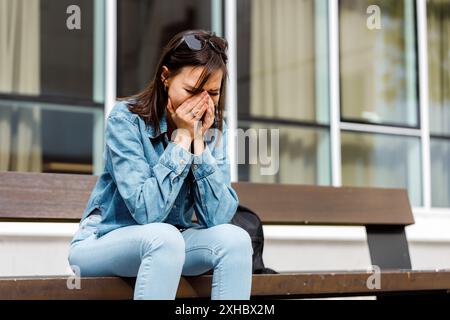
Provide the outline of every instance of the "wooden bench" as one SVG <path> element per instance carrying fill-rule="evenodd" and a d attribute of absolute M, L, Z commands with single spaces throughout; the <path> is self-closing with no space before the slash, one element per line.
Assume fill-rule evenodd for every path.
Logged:
<path fill-rule="evenodd" d="M 401 189 L 363 188 L 262 184 L 241 182 L 233 184 L 242 204 L 256 211 L 265 225 L 344 225 L 365 226 L 372 264 L 381 267 L 381 289 L 372 289 L 367 286 L 367 280 L 371 274 L 366 271 L 304 272 L 253 275 L 252 290 L 252 299 L 269 298 L 296 298 L 374 295 L 379 296 L 395 294 L 422 293 L 443 294 L 450 290 L 450 270 L 412 270 L 405 230 L 405 226 L 413 224 L 414 220 L 406 192 Z M 0 172 L 0 221 L 49 222 L 78 222 L 97 177 L 85 175 L 30 173 Z M 67 276 L 0 277 L 0 299 L 132 299 L 135 279 L 114 277 L 81 278 L 81 289 L 67 289 Z M 176 298 L 210 298 L 212 274 L 192 277 L 182 276 Z"/>

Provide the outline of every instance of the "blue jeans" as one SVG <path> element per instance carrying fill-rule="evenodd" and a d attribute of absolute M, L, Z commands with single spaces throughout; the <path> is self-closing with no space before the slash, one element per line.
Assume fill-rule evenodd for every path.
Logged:
<path fill-rule="evenodd" d="M 209 228 L 196 227 L 187 229 L 181 232 L 175 226 L 165 223 L 151 223 L 143 225 L 134 225 L 118 228 L 99 238 L 94 233 L 95 227 L 92 223 L 98 216 L 92 215 L 84 220 L 77 233 L 82 233 L 82 240 L 72 243 L 69 253 L 69 262 L 72 267 L 76 266 L 80 273 L 80 277 L 107 276 L 136 277 L 134 299 L 148 299 L 171 300 L 175 299 L 181 275 L 186 276 L 193 276 L 202 274 L 213 269 L 211 300 L 228 300 L 232 299 L 249 300 L 251 292 L 252 272 L 252 258 L 253 250 L 249 234 L 243 228 L 230 224 L 222 224 Z"/>

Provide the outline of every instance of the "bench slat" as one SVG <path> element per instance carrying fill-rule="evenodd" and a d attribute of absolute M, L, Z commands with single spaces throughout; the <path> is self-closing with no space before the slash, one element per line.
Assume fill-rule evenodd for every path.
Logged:
<path fill-rule="evenodd" d="M 60 222 L 79 221 L 83 212 L 92 190 L 97 180 L 96 176 L 87 175 L 42 173 L 0 172 L 0 219 L 3 221 L 31 221 L 48 222 L 53 221 Z"/>
<path fill-rule="evenodd" d="M 380 275 L 381 279 L 381 289 L 370 289 L 365 285 L 370 274 L 365 272 L 335 272 L 291 273 L 263 275 L 253 275 L 252 290 L 252 297 L 269 298 L 301 298 L 317 296 L 328 297 L 346 295 L 377 295 L 381 293 L 417 292 L 440 291 L 445 292 L 450 290 L 450 270 L 418 271 L 382 271 Z M 129 299 L 133 298 L 134 278 L 105 277 L 97 278 L 81 278 L 81 290 L 75 289 L 71 290 L 67 289 L 67 277 L 45 277 L 37 278 L 33 277 L 19 278 L 0 278 L 0 299 Z M 181 277 L 177 294 L 177 298 L 210 298 L 211 290 L 212 274 L 193 277 Z"/>
<path fill-rule="evenodd" d="M 413 215 L 406 190 L 402 189 L 352 187 L 339 187 L 300 185 L 281 185 L 262 183 L 239 182 L 233 185 L 239 197 L 240 203 L 254 210 L 265 224 L 297 224 L 328 225 L 407 225 L 414 224 Z"/>
<path fill-rule="evenodd" d="M 343 187 L 339 188 L 320 186 L 290 185 L 280 185 L 260 183 L 239 182 L 231 184 L 238 194 L 241 204 L 254 210 L 265 224 L 360 225 L 377 225 L 381 224 L 402 225 L 409 225 L 415 223 L 406 191 L 402 189 L 364 188 Z M 96 176 L 86 175 L 8 172 L 0 172 L 0 221 L 10 221 L 75 222 L 79 220 L 92 190 L 97 180 Z"/>

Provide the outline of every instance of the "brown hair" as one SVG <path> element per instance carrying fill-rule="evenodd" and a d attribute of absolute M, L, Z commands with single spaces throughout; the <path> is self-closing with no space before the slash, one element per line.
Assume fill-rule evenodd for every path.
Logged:
<path fill-rule="evenodd" d="M 159 127 L 159 123 L 168 102 L 168 94 L 164 89 L 164 85 L 161 79 L 162 67 L 165 66 L 170 70 L 170 78 L 180 73 L 182 68 L 188 66 L 196 67 L 201 66 L 205 67 L 193 91 L 193 94 L 200 93 L 204 84 L 207 82 L 212 73 L 218 70 L 222 70 L 222 77 L 219 101 L 215 109 L 215 127 L 222 131 L 222 125 L 223 113 L 225 105 L 226 80 L 228 76 L 227 67 L 227 56 L 226 52 L 228 45 L 226 40 L 217 36 L 213 32 L 202 30 L 189 30 L 178 33 L 174 36 L 163 49 L 153 78 L 145 88 L 141 92 L 129 97 L 118 99 L 121 100 L 129 100 L 129 110 L 132 112 L 141 116 L 147 125 L 151 125 L 158 135 L 160 134 Z M 181 44 L 184 35 L 195 34 L 197 38 L 206 40 L 204 47 L 200 50 L 196 51 L 190 49 L 184 40 Z M 216 49 L 207 41 L 212 41 Z"/>

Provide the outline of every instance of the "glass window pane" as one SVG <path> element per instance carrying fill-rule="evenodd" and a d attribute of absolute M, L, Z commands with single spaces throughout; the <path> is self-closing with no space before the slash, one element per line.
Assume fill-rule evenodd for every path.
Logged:
<path fill-rule="evenodd" d="M 118 96 L 128 96 L 134 94 L 143 89 L 149 80 L 153 77 L 160 53 L 164 45 L 177 33 L 189 29 L 202 29 L 211 30 L 213 26 L 220 29 L 222 23 L 221 19 L 222 13 L 222 1 L 204 0 L 157 0 L 153 1 L 143 0 L 118 0 L 118 7 L 118 92 Z M 220 36 L 221 30 L 213 30 Z"/>
<path fill-rule="evenodd" d="M 103 135 L 103 110 L 91 108 L 43 103 L 0 100 L 0 171 L 21 171 L 96 174 L 102 169 Z"/>
<path fill-rule="evenodd" d="M 81 100 L 93 101 L 93 37 L 94 35 L 93 20 L 94 9 L 92 0 L 60 0 L 56 1 L 52 0 L 40 0 L 41 4 L 40 15 L 41 59 L 41 95 L 50 96 L 62 96 L 66 98 L 71 97 Z M 66 25 L 66 21 L 70 15 L 66 13 L 67 8 L 72 5 L 76 5 L 80 8 L 81 14 L 81 29 L 69 30 Z"/>
<path fill-rule="evenodd" d="M 450 140 L 446 139 L 435 139 L 431 138 L 431 170 L 432 206 L 437 207 L 450 207 Z"/>
<path fill-rule="evenodd" d="M 450 135 L 450 0 L 428 0 L 427 5 L 428 37 L 429 77 L 429 96 L 430 132 L 436 134 Z"/>
<path fill-rule="evenodd" d="M 99 173 L 102 168 L 103 126 L 103 105 L 94 102 L 101 102 L 103 97 L 103 79 L 100 72 L 95 72 L 94 61 L 101 71 L 103 62 L 103 48 L 98 45 L 104 42 L 104 30 L 99 27 L 103 22 L 104 10 L 101 0 L 62 0 L 58 1 L 48 0 L 33 1 L 19 0 L 5 0 L 0 2 L 0 133 L 0 170 L 81 173 Z M 67 24 L 69 17 L 78 11 L 66 12 L 71 5 L 80 10 L 80 29 L 68 29 Z"/>
<path fill-rule="evenodd" d="M 340 53 L 341 99 L 342 119 L 346 121 L 352 121 L 419 127 L 418 115 L 415 28 L 415 2 L 410 0 L 340 0 L 339 4 L 340 24 Z M 380 18 L 377 24 L 378 13 Z"/>
<path fill-rule="evenodd" d="M 0 12 L 0 21 L 4 22 L 3 29 L 11 32 L 10 37 L 0 37 L 0 68 L 1 72 L 0 93 L 53 97 L 71 98 L 79 100 L 92 101 L 93 89 L 93 8 L 93 0 L 53 0 L 25 1 L 7 0 L 2 2 L 2 8 Z M 81 30 L 69 30 L 65 24 L 69 16 L 65 10 L 71 5 L 77 5 L 81 11 Z"/>
<path fill-rule="evenodd" d="M 342 168 L 342 185 L 349 186 L 380 187 L 391 188 L 407 188 L 411 204 L 419 207 L 422 203 L 421 190 L 422 186 L 421 171 L 420 139 L 415 137 L 395 136 L 380 134 L 359 133 L 351 132 L 343 132 L 341 136 Z"/>
<path fill-rule="evenodd" d="M 246 120 L 257 118 L 274 118 L 323 123 L 329 123 L 328 101 L 327 36 L 327 0 L 306 0 L 302 1 L 294 0 L 238 0 L 237 5 L 237 40 L 238 104 L 238 114 L 240 119 Z"/>
<path fill-rule="evenodd" d="M 274 183 L 305 184 L 312 184 L 329 185 L 331 181 L 329 129 L 302 127 L 272 124 L 268 125 L 263 123 L 240 121 L 239 126 L 240 131 L 247 134 L 245 140 L 238 135 L 238 169 L 239 181 L 244 181 Z M 274 174 L 264 174 L 263 168 L 269 167 L 278 169 L 269 171 Z M 267 136 L 267 150 L 260 144 L 264 142 L 263 136 Z M 278 131 L 278 144 L 275 144 L 276 135 L 270 132 L 274 129 Z M 250 152 L 250 146 L 255 147 L 255 152 Z M 254 133 L 253 143 L 249 137 Z"/>

